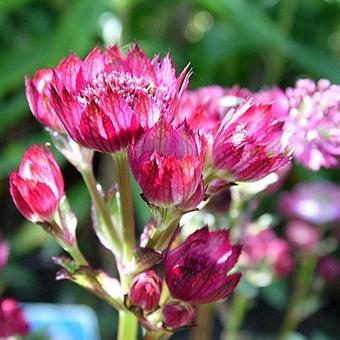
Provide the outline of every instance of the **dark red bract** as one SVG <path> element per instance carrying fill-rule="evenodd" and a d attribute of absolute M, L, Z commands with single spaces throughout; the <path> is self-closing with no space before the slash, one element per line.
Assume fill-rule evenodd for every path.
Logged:
<path fill-rule="evenodd" d="M 165 260 L 165 279 L 170 292 L 174 298 L 193 304 L 203 304 L 210 303 L 227 298 L 233 292 L 241 277 L 241 273 L 236 273 L 227 275 L 230 270 L 235 266 L 241 251 L 241 245 L 231 245 L 228 231 L 224 230 L 210 232 L 207 227 L 193 233 L 178 247 L 169 251 Z"/>

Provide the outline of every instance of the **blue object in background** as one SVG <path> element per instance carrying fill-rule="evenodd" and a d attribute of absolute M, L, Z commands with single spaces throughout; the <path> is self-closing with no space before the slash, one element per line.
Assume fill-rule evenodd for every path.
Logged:
<path fill-rule="evenodd" d="M 32 332 L 44 330 L 45 329 L 51 340 L 99 340 L 98 324 L 96 315 L 90 307 L 83 305 L 71 305 L 49 304 L 24 304 L 23 309 L 26 317 L 31 326 Z"/>

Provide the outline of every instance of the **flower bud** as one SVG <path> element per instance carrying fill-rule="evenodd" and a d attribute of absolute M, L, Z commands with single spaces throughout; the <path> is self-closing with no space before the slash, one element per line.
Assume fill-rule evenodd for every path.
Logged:
<path fill-rule="evenodd" d="M 162 290 L 162 280 L 154 270 L 149 270 L 136 276 L 133 280 L 129 297 L 132 305 L 140 308 L 145 311 L 151 311 L 157 308 L 159 304 L 160 297 Z"/>
<path fill-rule="evenodd" d="M 129 148 L 129 161 L 134 175 L 142 190 L 144 196 L 148 202 L 155 205 L 172 206 L 178 206 L 184 210 L 189 210 L 197 206 L 203 198 L 203 190 L 202 171 L 204 158 L 204 154 L 201 139 L 184 123 L 175 128 L 165 121 L 161 121 L 152 128 L 146 131 L 136 143 Z"/>
<path fill-rule="evenodd" d="M 270 173 L 278 170 L 288 164 L 290 160 L 284 141 L 283 124 L 276 116 L 271 105 L 256 105 L 249 99 L 234 109 L 230 109 L 224 118 L 214 139 L 212 151 L 212 164 L 219 177 L 232 181 L 253 181 L 261 179 Z"/>
<path fill-rule="evenodd" d="M 308 251 L 312 251 L 316 250 L 320 240 L 320 233 L 317 227 L 313 226 L 301 221 L 293 221 L 286 226 L 286 233 L 288 241 L 294 246 L 299 249 Z"/>
<path fill-rule="evenodd" d="M 25 218 L 35 223 L 47 221 L 52 221 L 60 201 L 64 194 L 64 184 L 62 175 L 59 167 L 52 153 L 45 147 L 35 145 L 31 147 L 26 151 L 19 167 L 18 171 L 13 171 L 10 175 L 10 193 L 17 208 Z"/>
<path fill-rule="evenodd" d="M 26 92 L 26 96 L 31 110 L 36 119 L 43 125 L 53 130 L 58 132 L 65 133 L 65 130 L 62 124 L 54 110 L 50 102 L 49 95 L 50 91 L 49 87 L 53 77 L 53 69 L 44 69 L 37 72 L 34 78 L 30 79 L 29 77 L 26 77 L 25 82 Z"/>
<path fill-rule="evenodd" d="M 163 310 L 164 326 L 170 329 L 177 329 L 192 324 L 195 318 L 197 313 L 197 309 L 193 306 L 188 304 L 184 304 L 177 302 L 173 303 L 164 305 Z"/>
<path fill-rule="evenodd" d="M 165 279 L 170 292 L 174 298 L 193 304 L 203 304 L 210 303 L 227 298 L 235 289 L 241 277 L 241 273 L 227 274 L 236 264 L 241 251 L 241 245 L 231 245 L 228 231 L 222 230 L 210 232 L 206 226 L 190 235 L 182 244 L 168 252 L 165 259 Z"/>
<path fill-rule="evenodd" d="M 21 335 L 27 335 L 29 329 L 29 325 L 25 319 L 24 315 L 17 302 L 17 301 L 11 298 L 7 298 L 0 301 L 0 339 L 6 339 L 12 336 Z"/>

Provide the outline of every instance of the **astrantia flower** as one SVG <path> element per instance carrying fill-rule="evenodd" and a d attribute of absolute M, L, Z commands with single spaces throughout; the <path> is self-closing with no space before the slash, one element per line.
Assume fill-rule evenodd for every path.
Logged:
<path fill-rule="evenodd" d="M 165 304 L 163 308 L 164 326 L 170 329 L 176 329 L 190 325 L 195 319 L 197 313 L 197 309 L 192 305 L 176 302 L 169 304 Z"/>
<path fill-rule="evenodd" d="M 21 335 L 26 336 L 29 331 L 29 325 L 25 319 L 24 315 L 17 302 L 17 301 L 11 298 L 7 298 L 0 301 L 0 339 L 6 339 L 12 336 Z"/>
<path fill-rule="evenodd" d="M 158 307 L 162 289 L 162 280 L 154 270 L 149 270 L 136 276 L 132 282 L 130 294 L 129 293 L 130 300 L 133 306 L 136 306 L 146 311 L 151 311 Z"/>
<path fill-rule="evenodd" d="M 279 203 L 279 207 L 282 214 L 287 217 L 306 221 L 315 224 L 323 224 L 335 222 L 340 220 L 340 187 L 333 183 L 325 181 L 313 181 L 297 184 L 293 190 L 293 191 L 282 194 Z"/>
<path fill-rule="evenodd" d="M 131 143 L 143 130 L 154 125 L 162 115 L 166 120 L 172 120 L 181 94 L 188 81 L 188 75 L 185 69 L 177 79 L 170 55 L 168 55 L 162 60 L 157 56 L 150 60 L 135 43 L 128 53 L 126 57 L 122 56 L 117 46 L 110 47 L 103 53 L 96 47 L 84 61 L 73 55 L 62 61 L 54 71 L 54 76 L 51 83 L 51 102 L 54 109 L 70 136 L 81 145 L 103 152 L 113 152 L 121 150 Z"/>
<path fill-rule="evenodd" d="M 283 126 L 283 122 L 277 119 L 271 105 L 256 105 L 249 99 L 234 109 L 230 109 L 224 118 L 214 140 L 212 152 L 212 165 L 217 174 L 221 177 L 233 181 L 253 181 L 261 179 L 270 173 L 278 170 L 289 163 L 290 159 L 284 140 Z"/>
<path fill-rule="evenodd" d="M 286 90 L 286 94 L 289 100 L 290 108 L 289 118 L 285 128 L 291 132 L 290 142 L 294 150 L 294 156 L 305 166 L 316 172 L 321 167 L 331 168 L 339 165 L 340 145 L 340 86 L 331 84 L 328 80 L 322 79 L 316 83 L 309 79 L 302 79 L 297 81 L 295 87 Z"/>
<path fill-rule="evenodd" d="M 203 199 L 203 190 L 202 171 L 204 159 L 204 151 L 201 138 L 191 130 L 185 122 L 177 127 L 174 127 L 165 121 L 161 121 L 153 127 L 145 132 L 135 144 L 131 145 L 128 151 L 130 165 L 133 173 L 142 190 L 144 195 L 148 202 L 155 205 L 174 206 L 178 206 L 184 210 L 196 207 L 199 202 Z"/>
<path fill-rule="evenodd" d="M 287 238 L 291 244 L 297 248 L 302 250 L 309 251 L 314 251 L 316 250 L 320 240 L 320 231 L 314 226 L 302 221 L 292 221 L 285 227 Z"/>
<path fill-rule="evenodd" d="M 53 69 L 42 69 L 44 70 L 39 70 L 33 78 L 26 77 L 25 82 L 26 92 L 26 96 L 31 110 L 33 114 L 40 123 L 45 126 L 53 130 L 58 132 L 65 133 L 65 130 L 60 120 L 54 110 L 49 98 L 50 92 L 50 83 L 53 77 Z"/>
<path fill-rule="evenodd" d="M 242 236 L 243 250 L 240 261 L 242 267 L 246 268 L 246 274 L 250 280 L 261 286 L 265 286 L 270 283 L 273 275 L 281 276 L 285 276 L 291 272 L 293 268 L 293 260 L 289 244 L 283 239 L 278 238 L 272 229 L 258 229 L 258 225 L 250 223 L 245 229 L 244 235 Z M 265 271 L 268 275 L 264 276 Z M 260 272 L 259 276 L 255 275 Z"/>
<path fill-rule="evenodd" d="M 64 184 L 62 175 L 58 165 L 52 153 L 45 147 L 35 145 L 29 148 L 24 155 L 18 171 L 13 171 L 10 175 L 10 192 L 16 206 L 25 218 L 35 223 L 52 220 L 61 199 L 64 194 Z"/>
<path fill-rule="evenodd" d="M 206 227 L 193 233 L 182 244 L 168 252 L 165 261 L 165 279 L 170 292 L 174 298 L 193 304 L 203 304 L 210 303 L 227 298 L 234 290 L 240 280 L 241 274 L 237 273 L 227 275 L 230 270 L 234 267 L 239 257 L 241 249 L 240 245 L 231 245 L 228 231 L 223 230 L 211 232 Z"/>

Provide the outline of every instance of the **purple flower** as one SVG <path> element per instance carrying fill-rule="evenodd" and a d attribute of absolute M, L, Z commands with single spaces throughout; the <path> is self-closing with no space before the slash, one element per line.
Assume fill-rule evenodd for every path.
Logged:
<path fill-rule="evenodd" d="M 177 329 L 192 324 L 195 318 L 197 313 L 197 309 L 192 305 L 177 302 L 173 303 L 164 305 L 163 310 L 164 326 L 170 329 Z"/>
<path fill-rule="evenodd" d="M 235 289 L 241 277 L 241 273 L 227 274 L 235 266 L 241 251 L 241 245 L 231 245 L 229 237 L 229 232 L 225 230 L 211 232 L 205 227 L 193 233 L 182 244 L 168 252 L 165 259 L 165 279 L 170 292 L 174 298 L 193 304 L 203 304 L 210 303 L 227 298 Z"/>
<path fill-rule="evenodd" d="M 162 281 L 161 279 L 154 270 L 149 270 L 136 276 L 133 281 L 131 287 L 130 295 L 129 295 L 132 305 L 140 308 L 146 311 L 151 311 L 157 308 L 158 306 L 162 289 Z"/>
<path fill-rule="evenodd" d="M 331 223 L 340 220 L 340 187 L 333 183 L 325 181 L 308 182 L 297 184 L 293 190 L 294 191 L 283 193 L 279 202 L 279 207 L 282 214 L 290 218 L 303 220 L 310 223 L 317 224 L 322 224 Z"/>
<path fill-rule="evenodd" d="M 315 171 L 319 170 L 322 167 L 328 168 L 338 166 L 339 162 L 340 148 L 340 86 L 331 84 L 327 79 L 321 79 L 316 84 L 313 80 L 307 79 L 301 79 L 296 82 L 295 87 L 286 89 L 286 94 L 289 100 L 290 108 L 289 118 L 286 124 L 286 129 L 291 132 L 290 143 L 294 151 L 294 156 L 305 166 Z"/>
<path fill-rule="evenodd" d="M 321 260 L 318 267 L 318 271 L 323 278 L 327 281 L 331 282 L 332 283 L 339 281 L 340 277 L 340 260 L 334 256 L 327 256 Z"/>

